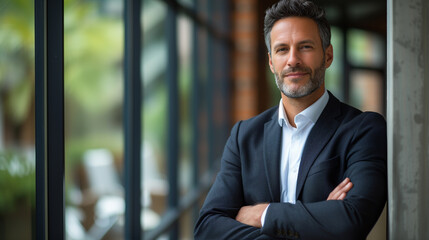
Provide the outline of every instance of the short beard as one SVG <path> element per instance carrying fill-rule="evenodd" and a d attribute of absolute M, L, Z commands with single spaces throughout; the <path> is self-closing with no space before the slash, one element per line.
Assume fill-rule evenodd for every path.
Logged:
<path fill-rule="evenodd" d="M 314 70 L 314 74 L 309 67 L 304 67 L 306 66 L 300 67 L 289 68 L 285 70 L 283 70 L 280 75 L 274 68 L 274 74 L 277 86 L 282 93 L 286 96 L 290 98 L 299 98 L 304 97 L 309 95 L 315 91 L 321 86 L 324 81 L 325 72 L 326 68 L 324 66 L 325 60 L 324 56 L 323 59 L 319 67 Z M 305 85 L 293 91 L 288 85 L 284 83 L 284 79 L 288 73 L 292 72 L 304 72 L 310 74 L 310 78 L 309 82 Z M 301 80 L 296 80 L 299 81 Z"/>

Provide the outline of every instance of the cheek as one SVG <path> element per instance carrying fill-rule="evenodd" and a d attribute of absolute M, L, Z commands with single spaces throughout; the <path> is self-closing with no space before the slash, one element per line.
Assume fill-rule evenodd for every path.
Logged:
<path fill-rule="evenodd" d="M 271 62 L 273 64 L 271 64 L 273 69 L 271 70 L 277 71 L 275 70 L 280 71 L 285 67 L 286 63 L 286 57 L 282 56 L 278 56 L 274 58 Z"/>
<path fill-rule="evenodd" d="M 304 65 L 306 65 L 306 67 L 311 68 L 312 73 L 316 72 L 314 71 L 320 68 L 325 67 L 325 62 L 322 60 L 324 59 L 315 61 L 315 59 L 319 59 L 317 58 L 312 58 L 314 59 L 310 59 L 312 60 L 306 63 L 309 63 Z"/>

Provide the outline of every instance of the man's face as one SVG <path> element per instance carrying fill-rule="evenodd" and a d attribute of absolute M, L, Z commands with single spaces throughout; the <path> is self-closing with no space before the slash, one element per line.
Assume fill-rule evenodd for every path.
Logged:
<path fill-rule="evenodd" d="M 277 85 L 284 95 L 291 98 L 298 98 L 307 96 L 318 90 L 324 92 L 324 81 L 325 69 L 329 67 L 333 59 L 333 53 L 332 46 L 329 46 L 324 53 L 316 22 L 309 18 L 299 17 L 290 17 L 279 20 L 275 23 L 271 32 L 271 56 L 269 53 L 269 62 L 271 70 L 275 76 Z"/>

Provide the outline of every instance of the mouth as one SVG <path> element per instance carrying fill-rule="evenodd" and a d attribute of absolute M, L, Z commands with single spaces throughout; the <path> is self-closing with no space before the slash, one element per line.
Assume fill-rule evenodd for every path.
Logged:
<path fill-rule="evenodd" d="M 300 78 L 308 74 L 307 72 L 292 72 L 285 75 L 285 76 L 289 78 Z"/>

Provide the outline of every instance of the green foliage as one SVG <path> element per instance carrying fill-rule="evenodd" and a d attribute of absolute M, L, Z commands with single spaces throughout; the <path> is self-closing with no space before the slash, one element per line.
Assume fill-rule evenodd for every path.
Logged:
<path fill-rule="evenodd" d="M 35 170 L 34 161 L 31 161 L 20 155 L 14 152 L 0 152 L 0 187 L 1 191 L 0 198 L 0 213 L 15 211 L 14 210 L 21 201 L 30 200 L 34 207 L 35 193 Z"/>
<path fill-rule="evenodd" d="M 87 149 L 93 147 L 105 147 L 119 153 L 122 146 L 121 130 L 122 80 L 123 26 L 122 17 L 99 11 L 102 1 L 76 1 L 64 0 L 64 30 L 65 118 L 66 128 L 66 172 L 73 171 L 73 166 L 80 161 L 81 155 Z M 34 107 L 34 85 L 35 77 L 34 48 L 35 44 L 34 31 L 34 1 L 24 0 L 1 0 L 0 8 L 0 102 L 3 115 L 18 133 Z M 1 153 L 0 166 L 0 211 L 13 208 L 16 200 L 35 197 L 34 170 L 25 174 L 15 174 L 9 170 L 16 167 L 24 172 L 28 170 L 27 162 L 20 156 L 10 153 Z M 8 141 L 20 145 L 22 139 L 8 139 Z"/>
<path fill-rule="evenodd" d="M 107 15 L 99 15 L 96 4 L 87 3 L 70 5 L 65 7 L 65 18 L 64 22 L 65 26 L 65 41 L 64 45 L 65 57 L 65 93 L 67 94 L 68 100 L 86 112 L 97 113 L 102 113 L 111 110 L 121 104 L 122 94 L 122 74 L 123 32 L 122 20 L 117 18 L 112 18 Z"/>
<path fill-rule="evenodd" d="M 32 91 L 34 79 L 34 17 L 32 1 L 20 0 L 6 1 L 0 5 L 0 92 L 2 92 L 2 99 L 5 100 L 5 110 L 9 117 L 15 124 L 19 124 L 23 122 L 27 115 L 31 106 L 32 98 Z"/>
<path fill-rule="evenodd" d="M 100 1 L 65 1 L 64 14 L 65 99 L 66 135 L 66 184 L 70 184 L 76 169 L 81 163 L 84 152 L 94 148 L 107 148 L 117 156 L 121 154 L 123 142 L 121 131 L 122 127 L 121 121 L 122 115 L 123 81 L 122 71 L 123 45 L 123 22 L 121 17 L 100 11 Z"/>

